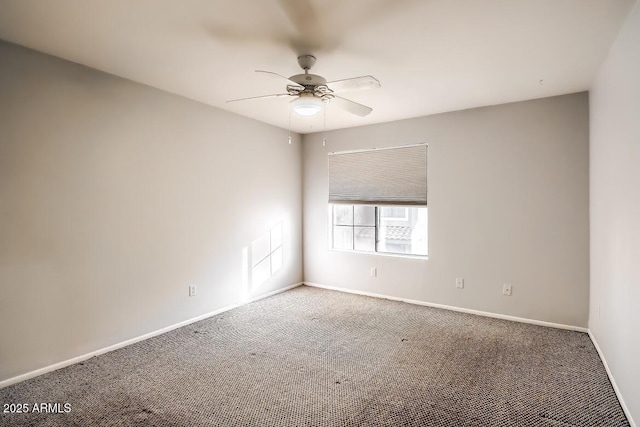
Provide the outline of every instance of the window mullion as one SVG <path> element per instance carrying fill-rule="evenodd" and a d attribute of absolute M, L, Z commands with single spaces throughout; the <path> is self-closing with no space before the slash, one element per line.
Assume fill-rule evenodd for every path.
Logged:
<path fill-rule="evenodd" d="M 352 205 L 351 210 L 352 208 L 352 225 L 351 223 L 352 231 L 352 250 L 355 250 L 355 239 L 356 235 L 355 230 L 355 205 Z"/>
<path fill-rule="evenodd" d="M 377 254 L 378 250 L 379 230 L 379 207 L 375 205 L 374 209 L 375 221 L 374 220 L 375 228 L 375 239 L 374 250 Z"/>

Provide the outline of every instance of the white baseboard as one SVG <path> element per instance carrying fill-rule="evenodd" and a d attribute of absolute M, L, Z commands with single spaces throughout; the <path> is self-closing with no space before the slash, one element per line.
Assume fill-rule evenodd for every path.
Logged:
<path fill-rule="evenodd" d="M 1 381 L 0 382 L 0 389 L 35 377 L 50 372 L 81 362 L 95 356 L 101 355 L 156 336 L 216 315 L 265 298 L 290 290 L 303 284 L 303 281 L 289 286 L 278 289 L 268 293 L 257 296 L 237 304 L 221 308 L 211 312 L 177 323 L 146 334 L 85 354 L 69 359 L 32 371 Z"/>
<path fill-rule="evenodd" d="M 303 283 L 308 286 L 349 293 L 366 296 L 404 302 L 412 304 L 437 308 L 494 318 L 531 324 L 586 333 L 589 331 L 588 328 L 542 321 L 531 319 L 512 316 L 495 313 L 463 308 L 417 300 L 403 298 L 363 291 L 360 291 L 308 282 Z"/>
<path fill-rule="evenodd" d="M 588 333 L 591 340 L 599 356 L 602 361 L 606 371 L 609 379 L 612 385 L 616 395 L 625 414 L 629 422 L 631 427 L 636 427 L 636 425 L 632 418 L 631 414 L 627 406 L 617 385 L 603 353 L 600 347 L 591 331 L 589 329 Z"/>

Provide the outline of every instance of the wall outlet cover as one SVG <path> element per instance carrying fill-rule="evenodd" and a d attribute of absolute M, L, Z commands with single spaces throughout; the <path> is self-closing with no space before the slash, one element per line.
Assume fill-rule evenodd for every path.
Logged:
<path fill-rule="evenodd" d="M 503 295 L 510 296 L 511 296 L 512 292 L 512 288 L 511 284 L 504 284 L 503 287 Z"/>

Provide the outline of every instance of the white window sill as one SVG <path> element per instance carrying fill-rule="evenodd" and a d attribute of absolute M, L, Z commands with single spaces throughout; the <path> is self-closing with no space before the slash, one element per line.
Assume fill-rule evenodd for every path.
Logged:
<path fill-rule="evenodd" d="M 369 252 L 353 250 L 346 250 L 330 248 L 329 249 L 330 252 L 343 253 L 363 255 L 374 256 L 380 256 L 396 258 L 412 259 L 423 260 L 427 260 L 429 259 L 428 255 L 418 255 L 404 254 L 400 254 L 381 252 Z"/>

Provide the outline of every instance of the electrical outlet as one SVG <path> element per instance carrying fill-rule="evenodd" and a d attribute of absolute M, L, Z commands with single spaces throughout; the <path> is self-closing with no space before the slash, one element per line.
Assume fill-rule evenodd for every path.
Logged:
<path fill-rule="evenodd" d="M 503 287 L 503 295 L 510 296 L 511 296 L 512 292 L 512 285 L 510 284 L 504 284 Z"/>
<path fill-rule="evenodd" d="M 196 285 L 189 285 L 189 296 L 192 297 L 196 295 L 197 294 L 197 290 Z"/>
<path fill-rule="evenodd" d="M 456 288 L 464 288 L 464 279 L 462 278 L 456 278 Z"/>
<path fill-rule="evenodd" d="M 370 270 L 370 276 L 373 277 L 377 277 L 377 268 L 373 267 Z"/>

